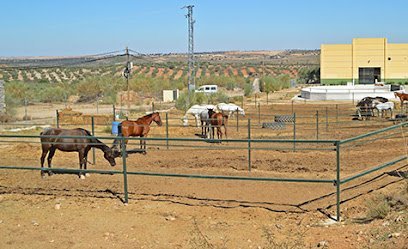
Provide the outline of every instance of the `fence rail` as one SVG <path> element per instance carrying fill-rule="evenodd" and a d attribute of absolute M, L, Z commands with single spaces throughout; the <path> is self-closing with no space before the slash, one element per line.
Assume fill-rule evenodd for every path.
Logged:
<path fill-rule="evenodd" d="M 340 154 L 343 146 L 347 144 L 380 135 L 388 136 L 384 133 L 400 129 L 403 134 L 403 128 L 407 126 L 408 121 L 372 132 L 343 140 L 324 140 L 316 139 L 312 140 L 300 139 L 290 139 L 286 140 L 276 139 L 252 139 L 250 131 L 247 139 L 223 139 L 222 142 L 229 143 L 235 143 L 242 144 L 238 147 L 230 146 L 228 147 L 234 149 L 248 150 L 248 171 L 251 171 L 251 156 L 252 150 L 261 149 L 269 149 L 267 148 L 254 148 L 258 144 L 294 144 L 286 149 L 295 151 L 299 149 L 297 145 L 308 145 L 317 146 L 324 144 L 331 150 L 336 152 L 336 176 L 331 179 L 293 178 L 267 177 L 249 177 L 239 176 L 217 175 L 182 174 L 157 172 L 135 171 L 131 171 L 127 170 L 127 163 L 126 159 L 127 155 L 125 139 L 131 141 L 138 141 L 142 140 L 158 142 L 163 142 L 162 146 L 170 147 L 175 146 L 173 142 L 182 142 L 191 147 L 198 146 L 190 143 L 202 143 L 204 139 L 184 138 L 172 138 L 168 137 L 162 138 L 155 137 L 141 138 L 131 138 L 117 137 L 121 143 L 122 170 L 84 170 L 64 168 L 52 168 L 51 171 L 62 173 L 69 173 L 73 174 L 78 173 L 117 174 L 123 175 L 124 183 L 124 202 L 128 203 L 128 175 L 152 176 L 163 177 L 172 177 L 193 178 L 226 180 L 249 181 L 286 182 L 317 183 L 327 184 L 329 183 L 334 184 L 336 191 L 336 220 L 340 221 L 341 185 L 357 179 L 369 174 L 392 166 L 407 160 L 407 154 L 400 155 L 390 161 L 382 163 L 381 165 L 376 165 L 367 170 L 345 178 L 341 178 L 342 171 Z M 55 137 L 53 136 L 29 135 L 14 135 L 4 134 L 0 136 L 1 141 L 7 141 L 7 139 L 38 139 L 42 137 Z M 51 169 L 38 167 L 30 167 L 15 165 L 10 166 L 4 165 L 0 165 L 0 169 L 15 170 L 39 170 L 46 171 Z M 94 136 L 99 139 L 113 139 L 113 136 Z M 84 138 L 81 136 L 64 136 L 64 138 Z M 207 140 L 211 142 L 217 140 Z"/>

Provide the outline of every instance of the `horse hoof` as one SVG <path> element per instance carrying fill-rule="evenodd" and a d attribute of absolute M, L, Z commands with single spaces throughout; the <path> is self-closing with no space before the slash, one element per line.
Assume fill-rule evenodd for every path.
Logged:
<path fill-rule="evenodd" d="M 83 180 L 86 179 L 85 175 L 82 175 L 82 174 L 78 177 Z"/>
<path fill-rule="evenodd" d="M 90 174 L 89 173 L 85 173 L 85 177 L 90 177 Z"/>
<path fill-rule="evenodd" d="M 44 179 L 46 178 L 46 174 L 43 172 L 41 172 L 41 178 Z"/>

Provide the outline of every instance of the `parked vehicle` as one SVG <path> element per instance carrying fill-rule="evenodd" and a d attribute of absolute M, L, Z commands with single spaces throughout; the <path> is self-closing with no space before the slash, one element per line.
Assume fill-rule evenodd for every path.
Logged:
<path fill-rule="evenodd" d="M 195 89 L 195 92 L 212 93 L 216 93 L 218 90 L 218 86 L 216 85 L 202 85 L 204 86 L 200 86 L 196 91 Z"/>

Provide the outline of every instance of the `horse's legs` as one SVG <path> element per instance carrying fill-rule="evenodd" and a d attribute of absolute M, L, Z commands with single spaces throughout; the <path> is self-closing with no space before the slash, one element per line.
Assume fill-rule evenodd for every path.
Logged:
<path fill-rule="evenodd" d="M 220 126 L 217 126 L 217 136 L 218 140 L 222 139 L 222 135 L 221 128 Z"/>
<path fill-rule="evenodd" d="M 225 133 L 225 139 L 227 139 L 227 129 L 226 125 L 224 125 Z"/>
<path fill-rule="evenodd" d="M 84 155 L 84 170 L 87 170 L 87 161 L 88 163 L 87 157 L 90 149 L 91 149 L 89 146 L 89 149 L 86 149 Z M 85 176 L 88 177 L 89 175 L 89 173 L 85 173 Z"/>
<path fill-rule="evenodd" d="M 79 150 L 78 153 L 79 158 L 79 162 L 80 170 L 84 169 L 83 168 L 83 165 L 86 165 L 85 151 L 83 150 Z M 78 176 L 82 179 L 85 179 L 84 173 L 83 175 L 82 172 L 79 172 Z"/>
<path fill-rule="evenodd" d="M 55 153 L 56 149 L 55 147 L 51 147 L 47 158 L 48 168 L 51 169 L 52 165 L 52 159 Z M 48 171 L 49 176 L 51 176 L 53 173 L 50 171 Z"/>
<path fill-rule="evenodd" d="M 140 141 L 140 148 L 143 152 L 141 153 L 144 155 L 148 154 L 146 152 L 146 140 L 144 140 L 142 139 L 147 137 L 147 134 L 143 134 L 141 135 L 140 136 L 141 140 Z"/>
<path fill-rule="evenodd" d="M 41 168 L 44 168 L 44 164 L 45 158 L 48 152 L 48 149 L 43 148 L 42 154 L 41 157 Z M 44 177 L 45 175 L 45 174 L 44 170 L 41 170 L 41 176 Z"/>
<path fill-rule="evenodd" d="M 140 137 L 141 138 L 140 141 L 140 149 L 143 150 L 144 141 L 143 138 L 142 140 L 143 136 L 142 134 Z"/>

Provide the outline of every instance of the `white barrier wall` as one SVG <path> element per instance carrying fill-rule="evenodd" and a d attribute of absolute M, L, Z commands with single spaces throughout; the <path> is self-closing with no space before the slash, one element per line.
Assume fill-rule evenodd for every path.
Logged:
<path fill-rule="evenodd" d="M 163 102 L 171 102 L 177 100 L 179 96 L 179 90 L 177 89 L 175 90 L 163 90 Z"/>
<path fill-rule="evenodd" d="M 365 97 L 384 97 L 389 99 L 393 99 L 395 98 L 394 94 L 391 90 L 391 85 L 378 86 L 372 85 L 356 85 L 352 86 L 346 85 L 348 86 L 320 86 L 305 88 L 301 89 L 301 97 L 305 99 L 316 100 L 359 100 Z"/>

